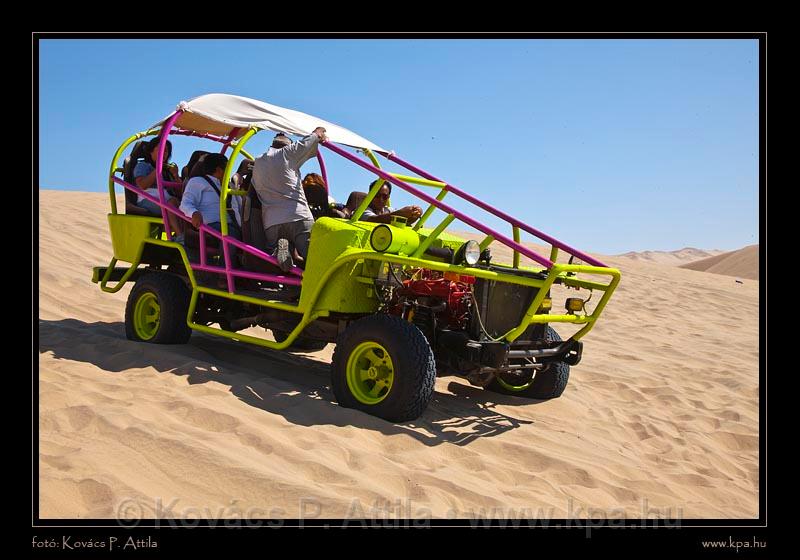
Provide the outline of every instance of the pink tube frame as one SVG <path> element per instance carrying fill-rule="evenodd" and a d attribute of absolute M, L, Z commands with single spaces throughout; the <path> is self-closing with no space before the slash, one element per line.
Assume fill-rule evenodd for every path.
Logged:
<path fill-rule="evenodd" d="M 492 214 L 538 238 L 572 255 L 593 266 L 606 267 L 602 262 L 536 229 L 480 200 L 460 189 L 432 175 L 392 154 L 387 154 L 386 158 L 417 174 L 426 179 L 443 183 L 446 190 Z M 437 207 L 441 204 L 438 200 L 434 202 Z"/>
<path fill-rule="evenodd" d="M 200 243 L 200 264 L 189 263 L 193 270 L 225 274 L 229 292 L 235 292 L 234 276 L 290 285 L 301 285 L 303 270 L 295 266 L 289 272 L 290 276 L 267 274 L 234 269 L 231 262 L 229 244 L 269 263 L 277 265 L 277 258 L 245 243 L 220 233 L 203 224 L 199 227 Z M 167 213 L 171 213 L 190 223 L 190 219 L 179 210 L 166 204 L 165 186 L 179 186 L 183 184 L 162 180 L 163 160 L 167 140 L 170 134 L 201 137 L 222 143 L 224 152 L 233 140 L 237 131 L 235 130 L 225 137 L 204 133 L 199 133 L 180 129 L 170 130 L 182 112 L 176 111 L 164 124 L 159 135 L 158 161 L 156 163 L 156 183 L 159 194 L 158 199 L 136 186 L 116 177 L 111 177 L 115 183 L 135 192 L 140 196 L 155 203 L 161 208 L 163 225 L 169 241 L 173 241 Z M 225 265 L 225 269 L 208 265 L 206 257 L 205 234 L 209 234 L 221 240 Z"/>
<path fill-rule="evenodd" d="M 297 272 L 293 272 L 293 276 L 273 275 L 235 269 L 230 270 L 233 276 L 250 278 L 284 284 L 301 285 L 302 269 L 296 268 Z M 200 246 L 201 258 L 201 264 L 189 263 L 193 270 L 201 270 L 210 269 L 207 271 L 228 274 L 224 269 L 206 264 L 204 255 L 205 251 L 204 234 L 208 233 L 224 241 L 220 233 L 202 224 L 200 228 L 201 242 Z M 241 241 L 231 238 L 226 238 L 227 242 L 263 260 L 277 264 L 277 260 L 266 253 Z M 112 177 L 114 182 L 161 206 L 159 200 L 136 186 L 116 177 Z M 166 210 L 178 216 L 185 221 L 191 222 L 182 212 L 166 204 Z"/>
<path fill-rule="evenodd" d="M 415 196 L 435 206 L 445 212 L 454 215 L 456 218 L 503 243 L 523 255 L 549 268 L 553 266 L 553 262 L 485 225 L 418 189 L 396 178 L 388 173 L 326 141 L 322 143 L 325 147 L 363 167 L 389 182 L 400 187 Z"/>
<path fill-rule="evenodd" d="M 234 277 L 240 277 L 291 285 L 301 285 L 303 271 L 295 266 L 289 276 L 266 274 L 236 269 L 232 267 L 229 244 L 267 262 L 278 265 L 275 257 L 230 236 L 225 236 L 203 224 L 199 227 L 200 243 L 200 264 L 190 263 L 192 270 L 225 274 L 229 293 L 235 292 Z M 554 266 L 553 262 L 532 250 L 407 183 L 398 179 L 369 162 L 349 153 L 326 140 L 321 145 L 439 209 L 499 241 L 513 250 L 548 268 Z M 168 118 L 159 134 L 159 145 L 156 182 L 159 195 L 158 200 L 136 186 L 113 176 L 114 182 L 159 205 L 162 211 L 162 218 L 168 241 L 173 241 L 167 213 L 173 213 L 188 223 L 192 221 L 180 211 L 166 204 L 164 186 L 179 186 L 183 184 L 162 180 L 163 158 L 167 140 L 170 134 L 201 137 L 223 144 L 221 154 L 227 150 L 239 129 L 235 129 L 226 137 L 180 129 L 171 130 L 181 113 L 177 111 Z M 426 179 L 443 183 L 444 189 L 538 238 L 572 255 L 593 266 L 606 267 L 602 262 L 538 230 L 484 202 L 390 153 L 382 156 Z M 205 234 L 209 234 L 221 240 L 225 265 L 224 269 L 206 264 Z M 322 154 L 318 151 L 317 157 L 325 185 L 329 188 L 326 168 Z"/>

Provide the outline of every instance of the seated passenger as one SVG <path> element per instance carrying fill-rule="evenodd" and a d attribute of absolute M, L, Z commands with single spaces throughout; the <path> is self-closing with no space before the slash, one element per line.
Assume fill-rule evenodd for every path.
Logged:
<path fill-rule="evenodd" d="M 211 153 L 204 156 L 202 162 L 202 175 L 190 178 L 186 184 L 180 205 L 180 209 L 186 216 L 191 218 L 192 225 L 197 228 L 204 223 L 211 228 L 221 232 L 220 212 L 220 182 L 224 175 L 225 168 L 228 160 L 226 156 L 216 153 Z M 241 202 L 239 196 L 229 196 L 227 200 L 228 208 L 227 214 L 228 228 L 228 234 L 237 239 L 241 239 Z"/>
<path fill-rule="evenodd" d="M 250 191 L 249 190 L 251 184 L 254 161 L 245 158 L 240 164 L 237 171 L 231 178 L 230 189 Z"/>
<path fill-rule="evenodd" d="M 412 224 L 422 215 L 422 211 L 420 207 L 415 205 L 406 206 L 397 210 L 394 210 L 386 205 L 391 194 L 391 189 L 392 185 L 388 182 L 384 182 L 383 186 L 375 196 L 359 220 L 366 221 L 384 223 L 391 223 L 392 216 L 400 216 L 406 218 L 408 224 Z M 374 187 L 378 180 L 372 182 L 369 186 L 370 190 Z"/>
<path fill-rule="evenodd" d="M 237 172 L 233 174 L 228 185 L 230 190 L 244 191 L 247 194 L 241 195 L 230 194 L 228 199 L 235 198 L 235 201 L 230 201 L 233 206 L 238 205 L 238 216 L 240 229 L 242 230 L 242 240 L 249 243 L 252 236 L 248 234 L 248 229 L 252 220 L 250 220 L 257 212 L 253 212 L 252 203 L 253 199 L 257 197 L 251 187 L 253 164 L 253 160 L 245 159 L 240 163 Z M 263 237 L 263 229 L 260 224 L 260 205 L 258 209 L 259 218 L 258 222 L 261 229 L 261 237 Z"/>
<path fill-rule="evenodd" d="M 136 186 L 158 199 L 159 197 L 156 178 L 156 163 L 160 139 L 156 137 L 146 143 L 144 150 L 144 158 L 137 163 L 133 172 L 134 179 Z M 177 166 L 169 161 L 172 149 L 171 141 L 166 141 L 162 171 L 162 180 L 179 182 Z M 162 216 L 161 207 L 157 204 L 138 195 L 137 202 L 138 206 L 145 209 L 150 216 Z M 183 230 L 182 220 L 171 213 L 167 213 L 172 230 L 180 234 Z M 168 195 L 167 203 L 175 208 L 179 207 L 179 200 L 174 190 L 166 188 L 164 193 Z"/>
<path fill-rule="evenodd" d="M 303 188 L 307 202 L 315 220 L 323 216 L 332 217 L 346 217 L 345 213 L 342 211 L 343 205 L 337 205 L 329 195 L 328 190 L 323 178 L 319 174 L 313 173 L 308 173 L 302 181 Z"/>

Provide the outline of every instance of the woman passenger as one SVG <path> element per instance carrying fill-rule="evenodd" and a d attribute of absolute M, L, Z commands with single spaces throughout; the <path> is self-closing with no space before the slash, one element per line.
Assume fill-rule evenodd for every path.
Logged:
<path fill-rule="evenodd" d="M 134 168 L 134 178 L 136 186 L 158 199 L 159 195 L 156 180 L 156 163 L 160 139 L 156 137 L 148 142 L 145 149 L 145 158 L 139 161 Z M 170 160 L 172 149 L 171 141 L 166 141 L 162 171 L 162 180 L 166 181 L 179 182 L 178 166 Z M 150 215 L 161 216 L 161 209 L 159 205 L 139 195 L 137 205 L 145 209 Z M 181 234 L 183 230 L 182 220 L 168 211 L 169 224 L 176 233 Z M 178 208 L 180 201 L 174 190 L 170 188 L 165 190 L 168 196 L 167 203 L 171 206 Z"/>

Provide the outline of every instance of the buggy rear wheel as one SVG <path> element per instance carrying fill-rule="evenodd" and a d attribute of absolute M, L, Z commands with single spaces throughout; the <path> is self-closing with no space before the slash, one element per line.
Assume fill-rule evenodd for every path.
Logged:
<path fill-rule="evenodd" d="M 125 314 L 125 323 L 126 337 L 131 340 L 160 344 L 185 344 L 191 336 L 191 330 L 186 322 L 191 293 L 182 280 L 176 276 L 166 273 L 150 273 L 139 278 L 128 296 Z"/>

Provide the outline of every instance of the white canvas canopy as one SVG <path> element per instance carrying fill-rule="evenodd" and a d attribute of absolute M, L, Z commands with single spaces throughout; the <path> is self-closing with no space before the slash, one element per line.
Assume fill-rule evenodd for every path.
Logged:
<path fill-rule="evenodd" d="M 207 94 L 180 103 L 176 109 L 184 111 L 175 123 L 179 128 L 204 133 L 226 136 L 237 127 L 241 129 L 236 136 L 240 137 L 252 127 L 306 137 L 317 127 L 325 127 L 328 139 L 332 142 L 358 148 L 365 148 L 385 155 L 388 151 L 349 130 L 319 118 L 297 111 L 280 107 L 246 97 L 224 94 Z M 162 125 L 169 116 L 156 123 L 155 127 Z"/>

